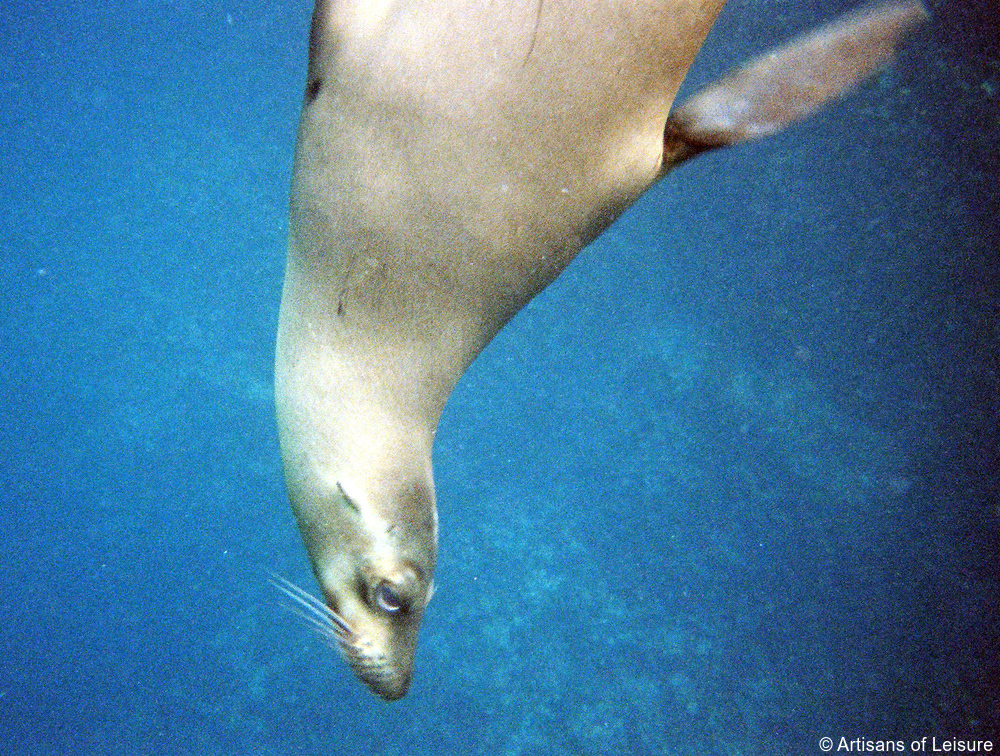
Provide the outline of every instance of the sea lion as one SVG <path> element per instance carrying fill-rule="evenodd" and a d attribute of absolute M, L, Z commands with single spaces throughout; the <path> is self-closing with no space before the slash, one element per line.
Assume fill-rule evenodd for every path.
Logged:
<path fill-rule="evenodd" d="M 336 643 L 360 679 L 385 700 L 400 698 L 410 687 L 418 624 L 432 594 L 438 526 L 430 456 L 438 419 L 458 378 L 499 329 L 647 188 L 681 162 L 704 150 L 773 132 L 839 94 L 887 60 L 900 37 L 925 15 L 921 5 L 903 1 L 848 18 L 779 49 L 695 96 L 668 118 L 673 99 L 725 0 L 530 0 L 499 3 L 483 0 L 318 0 L 313 14 L 306 90 L 295 154 L 288 258 L 277 335 L 275 385 L 280 441 L 288 493 L 324 601 L 283 582 L 282 587 Z"/>

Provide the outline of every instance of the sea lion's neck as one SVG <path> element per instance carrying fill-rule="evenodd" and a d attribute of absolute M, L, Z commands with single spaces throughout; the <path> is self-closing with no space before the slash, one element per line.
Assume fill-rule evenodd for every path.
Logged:
<path fill-rule="evenodd" d="M 289 494 L 315 568 L 330 564 L 329 545 L 359 555 L 388 547 L 402 560 L 417 561 L 428 575 L 432 574 L 436 543 L 436 521 L 431 462 L 431 451 L 438 418 L 457 377 L 433 371 L 418 359 L 414 345 L 338 327 L 337 318 L 321 317 L 308 306 L 317 299 L 303 295 L 297 277 L 290 270 L 279 319 L 275 372 L 275 389 L 281 445 Z"/>

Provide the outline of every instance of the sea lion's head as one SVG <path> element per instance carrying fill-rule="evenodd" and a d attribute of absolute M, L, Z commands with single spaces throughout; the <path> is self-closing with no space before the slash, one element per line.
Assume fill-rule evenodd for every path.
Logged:
<path fill-rule="evenodd" d="M 314 571 L 324 596 L 322 603 L 286 583 L 279 586 L 301 606 L 310 621 L 335 643 L 356 674 L 375 694 L 389 701 L 402 697 L 410 687 L 419 624 L 431 595 L 436 553 L 436 512 L 432 489 L 421 481 L 352 489 L 347 481 L 337 481 L 322 495 L 290 485 L 289 490 Z M 367 491 L 378 491 L 383 500 L 377 505 L 366 496 Z"/>

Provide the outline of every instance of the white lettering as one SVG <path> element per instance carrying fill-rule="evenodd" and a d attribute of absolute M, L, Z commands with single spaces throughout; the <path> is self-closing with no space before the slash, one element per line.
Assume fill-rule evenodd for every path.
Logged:
<path fill-rule="evenodd" d="M 941 753 L 986 753 L 994 751 L 994 743 L 990 740 L 965 740 L 957 738 L 949 738 L 939 739 L 936 737 L 931 737 L 931 751 Z"/>

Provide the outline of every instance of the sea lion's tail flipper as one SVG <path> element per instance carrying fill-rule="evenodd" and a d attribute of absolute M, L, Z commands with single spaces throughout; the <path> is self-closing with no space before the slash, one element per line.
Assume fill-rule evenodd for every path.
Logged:
<path fill-rule="evenodd" d="M 899 42 L 928 17 L 927 11 L 919 0 L 892 2 L 849 14 L 760 56 L 721 80 L 697 92 L 671 113 L 665 129 L 663 172 L 705 150 L 767 136 L 813 113 L 829 101 L 842 95 L 890 61 Z"/>

